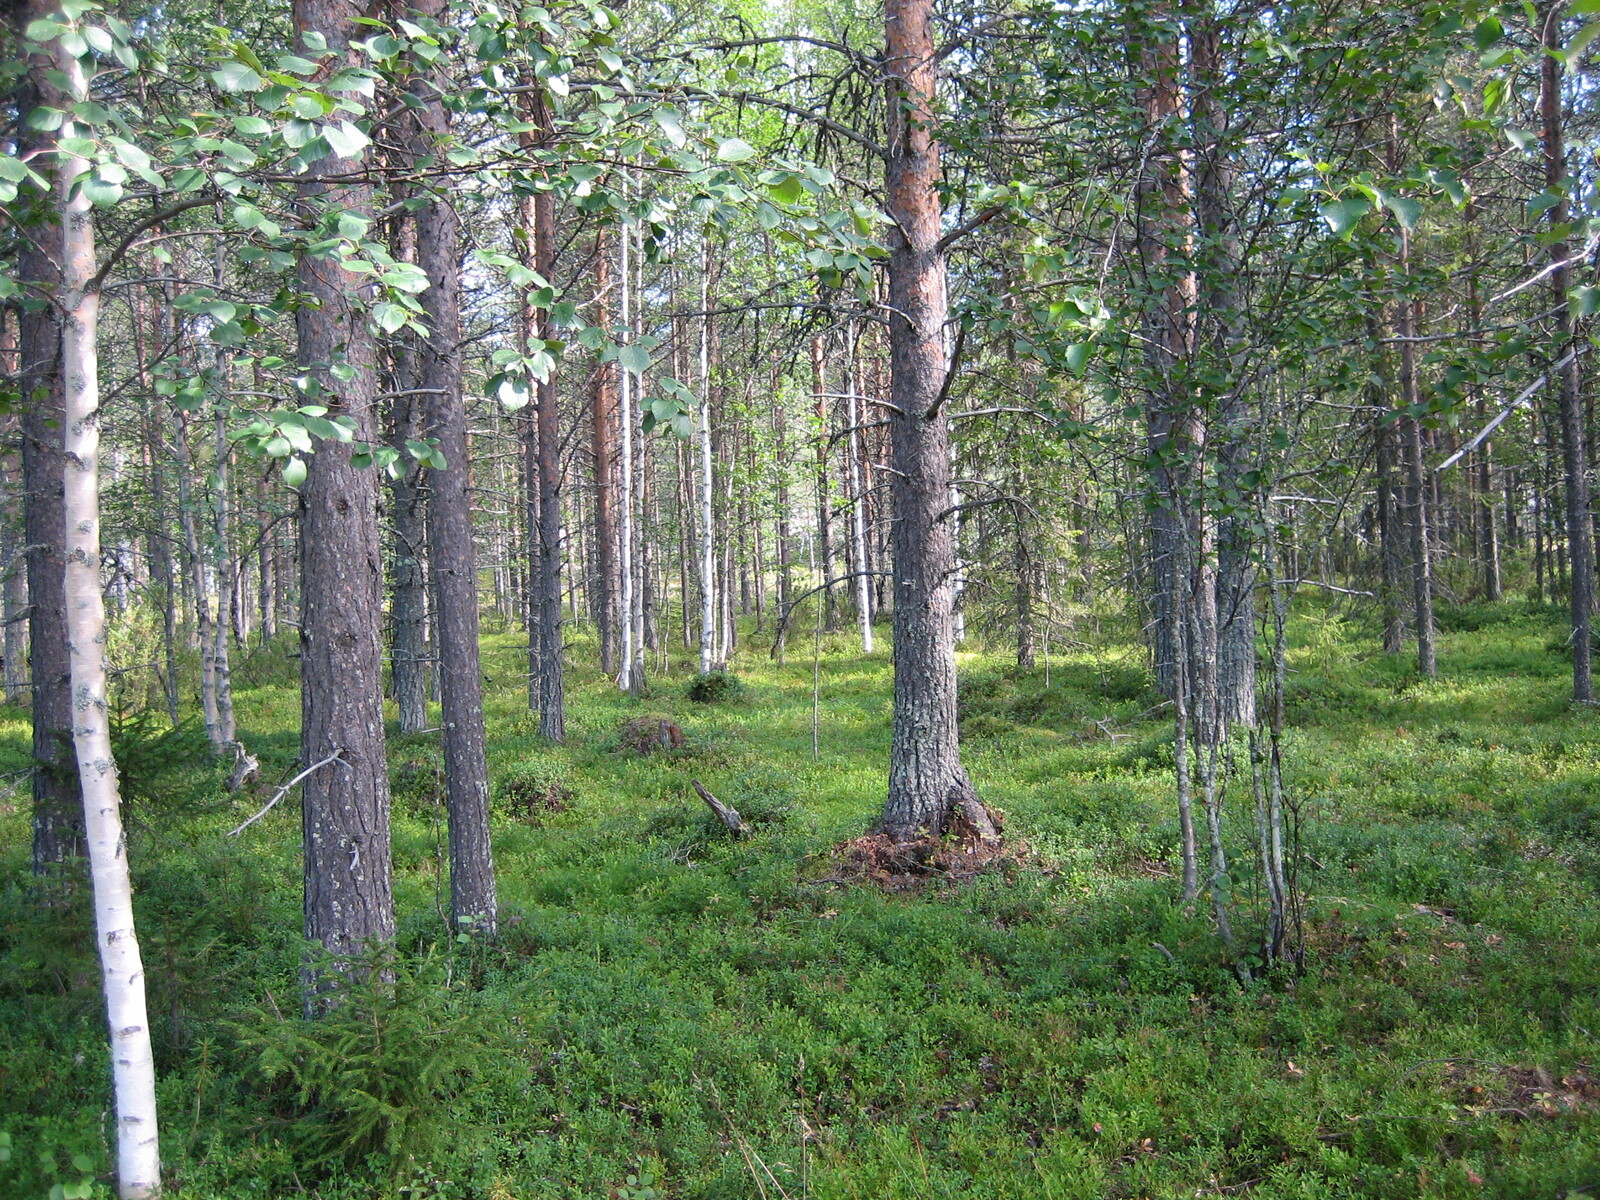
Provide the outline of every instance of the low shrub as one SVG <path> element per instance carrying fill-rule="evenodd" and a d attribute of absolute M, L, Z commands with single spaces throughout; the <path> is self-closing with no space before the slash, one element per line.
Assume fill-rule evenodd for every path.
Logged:
<path fill-rule="evenodd" d="M 705 704 L 726 703 L 736 701 L 744 697 L 745 687 L 738 677 L 727 671 L 717 670 L 696 675 L 687 685 L 686 694 L 691 701 Z"/>
<path fill-rule="evenodd" d="M 561 769 L 550 763 L 534 759 L 515 764 L 500 777 L 496 785 L 496 794 L 510 815 L 525 822 L 535 823 L 545 814 L 566 811 L 576 794 L 566 781 Z"/>
<path fill-rule="evenodd" d="M 320 998 L 324 1010 L 313 1019 L 284 1016 L 276 1007 L 259 1009 L 232 1025 L 243 1086 L 258 1091 L 275 1115 L 280 1137 L 292 1149 L 297 1172 L 314 1176 L 351 1168 L 380 1169 L 394 1177 L 411 1174 L 458 1150 L 471 1129 L 461 1101 L 480 1086 L 483 1068 L 526 1040 L 452 978 L 448 956 L 430 953 L 410 962 L 386 952 L 335 964 L 325 958 L 313 967 L 330 985 Z"/>

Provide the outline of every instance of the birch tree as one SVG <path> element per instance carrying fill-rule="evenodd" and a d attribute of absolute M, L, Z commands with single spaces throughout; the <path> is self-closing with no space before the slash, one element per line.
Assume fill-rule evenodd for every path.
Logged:
<path fill-rule="evenodd" d="M 109 1033 L 116 1126 L 116 1182 L 121 1200 L 143 1200 L 160 1192 L 160 1161 L 153 1058 L 117 772 L 111 746 L 106 647 L 108 630 L 101 575 L 99 454 L 101 408 L 98 347 L 101 272 L 95 245 L 93 201 L 112 202 L 120 195 L 119 172 L 89 158 L 102 132 L 76 114 L 91 111 L 88 64 L 94 63 L 93 43 L 127 42 L 128 30 L 117 21 L 89 25 L 92 7 L 32 9 L 23 35 L 29 43 L 54 50 L 54 82 L 65 102 L 54 171 L 55 230 L 59 232 L 59 287 L 53 300 L 60 326 L 61 429 L 65 471 L 63 480 L 65 637 L 70 662 L 71 732 L 83 800 L 84 836 L 88 851 L 96 933 Z M 41 72 L 50 66 L 44 53 L 34 53 L 29 68 Z"/>

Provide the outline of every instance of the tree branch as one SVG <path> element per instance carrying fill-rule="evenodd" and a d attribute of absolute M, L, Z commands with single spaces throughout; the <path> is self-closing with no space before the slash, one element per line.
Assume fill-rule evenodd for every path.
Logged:
<path fill-rule="evenodd" d="M 340 759 L 343 750 L 336 748 L 330 755 L 302 771 L 282 786 L 262 809 L 227 834 L 230 837 L 236 836 L 249 826 L 263 817 L 296 785 L 322 767 Z"/>
<path fill-rule="evenodd" d="M 104 261 L 97 272 L 87 283 L 86 290 L 90 292 L 98 291 L 109 273 L 143 233 L 184 212 L 213 205 L 218 202 L 219 196 L 207 195 L 181 202 L 136 224 Z"/>

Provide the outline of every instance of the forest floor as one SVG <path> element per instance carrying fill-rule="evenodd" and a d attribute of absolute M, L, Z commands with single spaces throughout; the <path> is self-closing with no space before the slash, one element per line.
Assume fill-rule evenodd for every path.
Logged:
<path fill-rule="evenodd" d="M 1240 986 L 1206 915 L 1178 903 L 1170 735 L 1132 645 L 1104 638 L 1021 673 L 997 655 L 962 654 L 965 760 L 983 797 L 1005 812 L 1016 855 L 981 877 L 896 891 L 844 880 L 832 848 L 867 829 L 885 791 L 892 669 L 885 653 L 863 660 L 846 634 L 826 638 L 817 671 L 821 710 L 813 756 L 811 638 L 795 635 L 787 667 L 768 662 L 764 638 L 737 660 L 743 691 L 714 705 L 689 701 L 682 650 L 646 700 L 626 699 L 588 667 L 572 672 L 568 746 L 544 746 L 527 718 L 518 637 L 485 639 L 503 936 L 491 949 L 451 944 L 443 931 L 437 734 L 392 738 L 399 952 L 391 984 L 355 990 L 321 1023 L 299 1021 L 299 821 L 293 798 L 236 837 L 225 836 L 293 772 L 299 699 L 284 646 L 238 664 L 240 734 L 265 765 L 257 794 L 229 798 L 186 734 L 137 718 L 121 725 L 141 938 L 147 963 L 171 1193 L 183 1200 L 261 1196 L 657 1200 L 987 1197 L 1574 1197 L 1600 1194 L 1600 720 L 1566 705 L 1568 663 L 1558 610 L 1514 603 L 1446 610 L 1437 683 L 1374 651 L 1372 627 L 1316 606 L 1296 611 L 1287 760 L 1299 826 L 1305 967 Z M 4 1197 L 106 1196 L 107 1067 L 89 915 L 81 893 L 42 897 L 29 879 L 25 788 L 0 802 L 0 1132 Z M 1257 912 L 1244 788 L 1229 798 L 1237 926 L 1248 944 Z M 660 716 L 682 725 L 684 747 L 645 757 L 618 747 L 627 720 Z M 732 842 L 690 789 L 694 778 L 745 814 L 755 835 Z M 1 710 L 0 773 L 27 765 L 26 714 Z"/>

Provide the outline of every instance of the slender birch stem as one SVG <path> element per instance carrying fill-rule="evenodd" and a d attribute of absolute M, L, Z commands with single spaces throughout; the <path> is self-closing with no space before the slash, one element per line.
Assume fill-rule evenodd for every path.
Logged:
<path fill-rule="evenodd" d="M 154 1072 L 141 957 L 135 930 L 127 847 L 121 820 L 117 769 L 111 750 L 105 661 L 106 619 L 100 571 L 98 328 L 99 296 L 92 283 L 98 273 L 90 199 L 73 184 L 91 168 L 83 158 L 64 152 L 56 180 L 62 238 L 62 335 L 64 398 L 67 629 L 70 653 L 74 744 L 83 795 L 98 944 L 109 1029 L 117 1127 L 117 1187 L 122 1200 L 143 1200 L 160 1192 L 159 1146 Z M 79 59 L 58 47 L 57 62 L 75 99 L 86 100 L 90 91 Z M 93 136 L 89 129 L 77 130 L 70 116 L 62 129 L 63 143 L 75 136 Z"/>
<path fill-rule="evenodd" d="M 712 250 L 709 236 L 705 239 L 701 285 L 701 308 L 706 315 L 701 318 L 699 349 L 699 367 L 701 388 L 700 419 L 697 434 L 700 457 L 700 504 L 701 544 L 700 548 L 701 594 L 700 668 L 702 674 L 711 671 L 714 665 L 714 643 L 717 608 L 717 587 L 714 546 L 713 459 L 711 435 L 711 385 L 710 352 L 711 322 L 714 318 L 710 314 L 710 277 L 712 265 Z"/>

